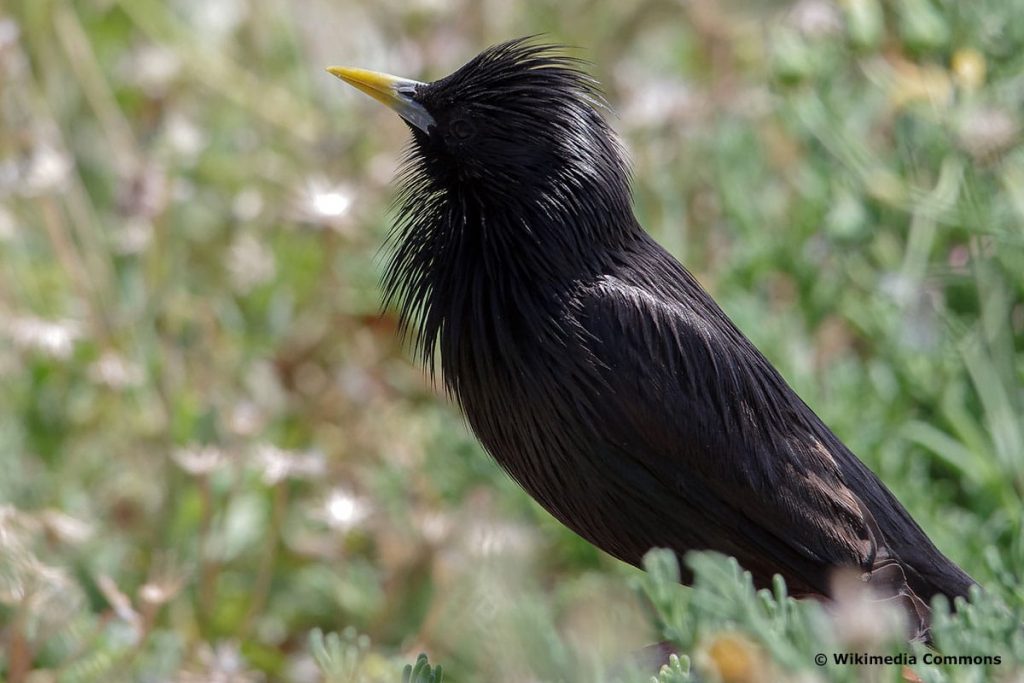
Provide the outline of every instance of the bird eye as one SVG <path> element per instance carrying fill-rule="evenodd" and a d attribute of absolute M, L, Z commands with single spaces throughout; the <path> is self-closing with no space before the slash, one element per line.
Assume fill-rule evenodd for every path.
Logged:
<path fill-rule="evenodd" d="M 450 124 L 450 129 L 453 136 L 459 140 L 466 140 L 473 135 L 473 125 L 464 119 L 455 119 Z"/>

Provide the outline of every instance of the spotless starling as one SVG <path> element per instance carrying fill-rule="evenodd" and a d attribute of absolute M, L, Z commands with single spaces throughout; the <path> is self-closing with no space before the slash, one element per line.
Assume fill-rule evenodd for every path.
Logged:
<path fill-rule="evenodd" d="M 385 304 L 396 304 L 402 324 L 431 373 L 438 358 L 444 385 L 461 407 L 477 437 L 502 467 L 557 519 L 599 548 L 635 566 L 652 547 L 667 547 L 679 555 L 706 548 L 735 557 L 762 588 L 780 573 L 795 596 L 829 596 L 831 575 L 837 567 L 856 567 L 867 582 L 907 607 L 917 636 L 927 631 L 927 603 L 933 595 L 966 596 L 973 579 L 940 553 L 895 497 L 809 408 L 680 263 L 646 233 L 632 212 L 629 168 L 617 138 L 602 117 L 603 100 L 595 81 L 561 49 L 521 38 L 489 48 L 447 77 L 427 84 L 355 68 L 332 67 L 328 71 L 398 112 L 411 130 L 383 287 Z"/>

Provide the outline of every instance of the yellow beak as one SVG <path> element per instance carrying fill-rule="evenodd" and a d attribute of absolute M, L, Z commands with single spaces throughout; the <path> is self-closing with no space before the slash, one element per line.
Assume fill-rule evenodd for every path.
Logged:
<path fill-rule="evenodd" d="M 425 85 L 421 82 L 363 69 L 348 67 L 328 67 L 327 71 L 397 112 L 403 119 L 425 132 L 429 132 L 429 128 L 437 123 L 424 106 L 414 99 L 419 88 Z"/>

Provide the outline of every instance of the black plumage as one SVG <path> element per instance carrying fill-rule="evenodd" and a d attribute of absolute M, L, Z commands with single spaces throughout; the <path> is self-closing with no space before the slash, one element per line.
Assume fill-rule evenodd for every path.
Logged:
<path fill-rule="evenodd" d="M 402 184 L 384 289 L 429 368 L 439 359 L 444 382 L 488 452 L 551 514 L 598 547 L 635 566 L 651 547 L 667 547 L 678 553 L 708 548 L 736 557 L 762 587 L 778 572 L 796 595 L 829 595 L 831 572 L 837 567 L 859 567 L 868 581 L 901 598 L 925 629 L 928 601 L 933 595 L 966 596 L 973 580 L 941 554 L 880 480 L 832 433 L 722 311 L 687 270 L 644 231 L 632 212 L 627 163 L 612 131 L 601 116 L 602 100 L 596 85 L 575 60 L 546 45 L 519 39 L 488 49 L 448 77 L 426 84 L 396 80 L 385 98 L 367 88 L 355 70 L 331 70 L 395 108 L 410 122 L 413 138 L 400 179 Z"/>

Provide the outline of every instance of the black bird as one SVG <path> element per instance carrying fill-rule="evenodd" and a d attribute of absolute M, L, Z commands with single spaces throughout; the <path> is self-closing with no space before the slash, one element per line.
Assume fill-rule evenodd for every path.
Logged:
<path fill-rule="evenodd" d="M 397 304 L 403 329 L 412 333 L 417 350 L 432 373 L 438 356 L 445 387 L 460 405 L 476 435 L 500 465 L 555 517 L 599 548 L 635 566 L 652 546 L 683 553 L 708 548 L 735 557 L 761 587 L 781 573 L 794 595 L 829 596 L 832 570 L 849 566 L 909 609 L 917 637 L 927 633 L 927 601 L 937 594 L 966 597 L 974 580 L 940 553 L 895 497 L 807 406 L 682 265 L 644 231 L 632 212 L 629 169 L 619 142 L 601 115 L 604 104 L 596 82 L 558 48 L 521 38 L 489 48 L 449 76 L 427 84 L 359 69 L 331 67 L 330 72 L 397 111 L 413 132 L 403 168 L 391 257 L 383 281 L 385 304 Z"/>

